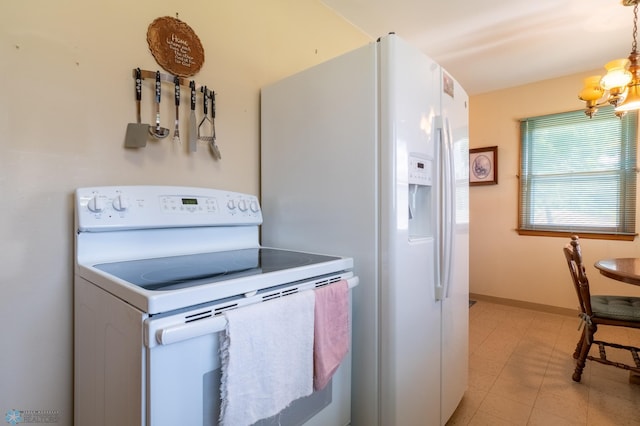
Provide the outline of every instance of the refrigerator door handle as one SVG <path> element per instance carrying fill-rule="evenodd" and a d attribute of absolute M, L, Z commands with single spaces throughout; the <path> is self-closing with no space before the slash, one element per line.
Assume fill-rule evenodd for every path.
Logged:
<path fill-rule="evenodd" d="M 436 277 L 436 300 L 442 300 L 448 297 L 452 272 L 453 241 L 455 205 L 454 189 L 455 181 L 455 174 L 453 152 L 451 144 L 451 135 L 450 126 L 448 120 L 443 121 L 440 116 L 437 121 L 437 127 L 440 137 L 439 155 L 440 169 L 440 186 L 439 190 L 440 194 L 440 209 L 439 213 L 440 219 L 437 268 Z"/>
<path fill-rule="evenodd" d="M 447 193 L 445 207 L 447 210 L 444 216 L 445 234 L 445 245 L 443 254 L 445 261 L 444 294 L 445 299 L 449 297 L 453 271 L 454 241 L 456 203 L 455 198 L 455 187 L 456 183 L 455 176 L 455 161 L 453 147 L 453 141 L 451 127 L 449 120 L 445 118 L 444 123 L 445 146 L 447 170 L 445 181 L 446 195 Z"/>
<path fill-rule="evenodd" d="M 438 138 L 436 142 L 437 174 L 437 197 L 436 222 L 438 225 L 436 231 L 436 237 L 435 282 L 434 287 L 436 300 L 442 300 L 444 297 L 444 283 L 442 279 L 444 275 L 444 241 L 443 243 L 444 231 L 443 227 L 445 211 L 444 207 L 446 198 L 444 181 L 445 171 L 445 163 L 443 160 L 445 154 L 444 139 L 444 130 L 442 126 L 442 117 L 436 116 L 434 119 L 434 127 Z"/>

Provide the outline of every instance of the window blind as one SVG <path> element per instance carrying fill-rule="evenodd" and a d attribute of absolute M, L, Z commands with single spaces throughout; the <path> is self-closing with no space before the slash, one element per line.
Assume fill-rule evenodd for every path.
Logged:
<path fill-rule="evenodd" d="M 612 107 L 604 107 L 590 120 L 582 111 L 578 111 L 528 118 L 521 121 L 521 162 L 520 167 L 519 230 L 582 233 L 635 235 L 637 112 L 628 113 L 621 119 L 615 116 Z"/>

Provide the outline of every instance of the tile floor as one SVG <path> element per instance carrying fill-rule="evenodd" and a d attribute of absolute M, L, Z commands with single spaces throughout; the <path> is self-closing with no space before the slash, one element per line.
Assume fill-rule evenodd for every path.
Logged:
<path fill-rule="evenodd" d="M 461 425 L 538 425 L 542 426 L 573 425 L 604 426 L 640 425 L 640 384 L 629 383 L 629 371 L 588 361 L 580 383 L 573 382 L 571 378 L 575 365 L 572 354 L 579 337 L 577 316 L 555 314 L 488 302 L 480 300 L 470 308 L 469 375 L 469 387 L 459 407 L 446 425 Z M 601 326 L 596 335 L 599 339 L 640 346 L 640 330 L 631 330 Z M 628 353 L 611 353 L 607 349 L 608 359 L 627 360 Z"/>

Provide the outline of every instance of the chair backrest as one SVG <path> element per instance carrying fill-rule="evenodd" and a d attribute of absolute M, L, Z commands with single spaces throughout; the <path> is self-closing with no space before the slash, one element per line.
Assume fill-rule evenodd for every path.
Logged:
<path fill-rule="evenodd" d="M 579 237 L 575 235 L 571 237 L 571 241 L 563 249 L 568 265 L 576 293 L 578 297 L 581 312 L 591 317 L 592 315 L 589 284 L 582 258 L 582 255 L 579 241 Z"/>

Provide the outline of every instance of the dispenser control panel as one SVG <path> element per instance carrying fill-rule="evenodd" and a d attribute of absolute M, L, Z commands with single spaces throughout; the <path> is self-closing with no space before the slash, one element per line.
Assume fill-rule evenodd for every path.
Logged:
<path fill-rule="evenodd" d="M 427 185 L 430 186 L 433 184 L 433 164 L 431 160 L 413 155 L 411 155 L 409 159 L 409 184 Z"/>

